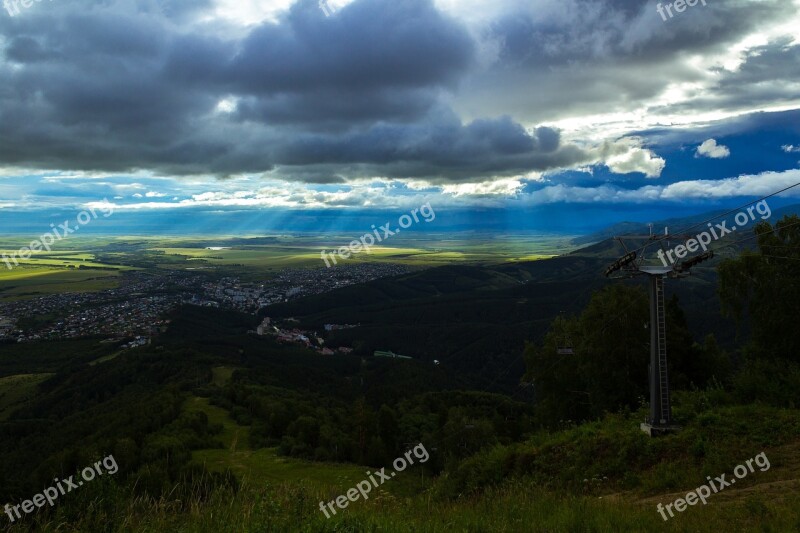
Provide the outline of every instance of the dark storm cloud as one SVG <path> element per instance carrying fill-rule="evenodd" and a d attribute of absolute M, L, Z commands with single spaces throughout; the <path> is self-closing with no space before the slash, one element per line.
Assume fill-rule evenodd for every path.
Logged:
<path fill-rule="evenodd" d="M 438 12 L 429 0 L 407 0 L 400 2 L 385 0 L 357 1 L 330 18 L 325 17 L 316 0 L 303 0 L 293 6 L 280 24 L 265 24 L 254 30 L 239 43 L 225 44 L 205 38 L 188 36 L 176 43 L 165 70 L 175 82 L 191 86 L 199 82 L 208 89 L 241 97 L 236 116 L 239 120 L 275 124 L 301 124 L 306 128 L 339 128 L 346 130 L 356 123 L 368 121 L 406 121 L 421 117 L 436 104 L 441 90 L 455 88 L 458 81 L 473 64 L 474 46 L 466 30 Z"/>
<path fill-rule="evenodd" d="M 378 120 L 397 122 L 411 121 L 424 116 L 438 101 L 438 93 L 429 89 L 380 89 L 372 91 L 360 91 L 357 98 L 353 97 L 352 91 L 325 89 L 300 93 L 282 93 L 257 97 L 245 97 L 239 104 L 236 114 L 238 120 L 284 125 L 301 124 L 309 129 L 330 130 L 346 130 L 357 124 L 369 123 Z"/>
<path fill-rule="evenodd" d="M 4 21 L 6 63 L 0 65 L 8 84 L 0 90 L 0 158 L 4 163 L 49 168 L 118 171 L 143 168 L 172 174 L 263 172 L 282 166 L 296 179 L 328 183 L 342 181 L 342 167 L 380 175 L 409 175 L 456 180 L 550 168 L 586 158 L 580 150 L 560 147 L 558 132 L 543 127 L 530 134 L 509 118 L 478 120 L 465 125 L 440 101 L 440 91 L 452 89 L 474 63 L 474 45 L 465 29 L 436 10 L 429 0 L 360 0 L 339 11 L 336 17 L 326 18 L 314 0 L 305 0 L 294 5 L 278 24 L 264 23 L 238 41 L 209 34 L 182 32 L 157 9 L 148 11 L 126 9 L 127 3 L 69 11 L 27 13 L 29 19 Z M 219 100 L 232 97 L 240 106 L 231 114 L 216 112 Z M 173 14 L 180 11 L 182 4 L 173 4 Z"/>
<path fill-rule="evenodd" d="M 795 12 L 797 8 L 782 0 L 766 0 L 762 2 L 712 2 L 707 6 L 700 5 L 665 23 L 655 9 L 656 3 L 637 0 L 565 0 L 557 7 L 547 11 L 548 17 L 541 17 L 540 10 L 533 8 L 508 14 L 490 26 L 486 36 L 504 41 L 501 58 L 503 65 L 520 64 L 531 66 L 567 65 L 571 60 L 587 64 L 597 59 L 637 64 L 673 57 L 679 52 L 701 53 L 705 50 L 734 42 L 752 30 L 780 20 L 786 14 Z"/>
<path fill-rule="evenodd" d="M 426 121 L 412 126 L 380 124 L 349 135 L 332 137 L 317 135 L 307 137 L 304 142 L 291 145 L 277 155 L 282 165 L 297 166 L 313 163 L 327 165 L 347 165 L 354 161 L 360 162 L 348 169 L 350 175 L 425 178 L 432 181 L 472 181 L 483 176 L 502 175 L 515 175 L 535 169 L 547 169 L 570 165 L 589 160 L 591 156 L 574 146 L 561 146 L 558 131 L 543 127 L 529 133 L 507 117 L 493 120 L 482 119 L 464 126 L 451 111 L 444 111 Z M 287 168 L 280 169 L 288 175 L 294 175 L 295 171 Z"/>
<path fill-rule="evenodd" d="M 317 91 L 321 88 L 355 91 L 365 91 L 387 87 L 453 86 L 472 61 L 473 43 L 465 30 L 439 13 L 429 0 L 375 0 L 355 2 L 330 19 L 324 16 L 315 0 L 303 0 L 293 6 L 284 22 L 279 25 L 264 25 L 252 32 L 242 43 L 242 49 L 225 73 L 236 85 L 254 93 Z"/>
<path fill-rule="evenodd" d="M 357 0 L 327 18 L 315 0 L 300 0 L 274 22 L 266 22 L 249 29 L 203 19 L 210 11 L 210 1 L 145 0 L 76 1 L 68 3 L 41 2 L 17 17 L 0 16 L 0 164 L 69 170 L 127 171 L 135 168 L 173 174 L 268 172 L 298 180 L 331 183 L 362 176 L 422 177 L 435 181 L 472 181 L 490 176 L 509 176 L 591 162 L 592 158 L 581 148 L 563 143 L 557 130 L 541 127 L 531 131 L 520 126 L 520 118 L 543 118 L 554 110 L 611 110 L 619 102 L 632 103 L 657 93 L 670 81 L 698 76 L 676 60 L 680 52 L 722 49 L 751 29 L 780 18 L 789 8 L 775 1 L 739 3 L 728 9 L 712 6 L 685 16 L 678 24 L 664 25 L 649 3 L 576 0 L 553 1 L 538 19 L 529 8 L 503 16 L 477 34 L 438 10 L 431 0 Z M 481 71 L 483 43 L 474 37 L 501 42 L 494 67 Z M 451 108 L 451 101 L 477 118 L 464 123 Z M 783 58 L 768 59 L 768 69 L 790 68 Z M 735 96 L 735 84 L 723 88 Z"/>
<path fill-rule="evenodd" d="M 517 8 L 494 20 L 482 34 L 483 41 L 497 47 L 496 60 L 485 71 L 475 74 L 464 91 L 466 95 L 460 108 L 479 113 L 508 113 L 516 118 L 539 122 L 585 113 L 598 113 L 629 110 L 631 105 L 659 95 L 669 84 L 677 82 L 698 82 L 708 78 L 708 74 L 686 64 L 687 55 L 705 55 L 722 53 L 750 33 L 780 23 L 797 12 L 796 4 L 783 0 L 768 0 L 757 2 L 709 2 L 707 6 L 698 5 L 665 22 L 656 12 L 656 2 L 635 0 L 564 0 L 537 4 L 521 1 L 514 4 Z M 490 98 L 499 91 L 505 93 L 502 100 Z"/>

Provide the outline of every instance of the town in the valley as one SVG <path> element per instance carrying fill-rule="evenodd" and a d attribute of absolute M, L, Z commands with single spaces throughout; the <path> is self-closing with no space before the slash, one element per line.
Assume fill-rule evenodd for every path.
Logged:
<path fill-rule="evenodd" d="M 271 305 L 329 291 L 349 285 L 407 273 L 408 267 L 394 264 L 368 263 L 342 266 L 335 269 L 317 268 L 313 269 L 287 268 L 268 280 L 260 282 L 246 282 L 234 277 L 226 277 L 212 280 L 195 272 L 174 270 L 161 272 L 132 271 L 124 273 L 118 287 L 97 292 L 63 293 L 5 302 L 0 301 L 0 341 L 21 343 L 95 336 L 103 336 L 123 343 L 121 348 L 130 348 L 147 344 L 167 326 L 169 313 L 181 305 L 211 306 L 255 314 Z M 327 347 L 319 333 L 295 329 L 290 322 L 279 326 L 266 319 L 253 334 L 274 335 L 279 342 L 298 343 L 325 355 L 351 352 L 348 347 L 340 347 L 335 351 Z M 349 325 L 329 324 L 324 328 L 329 331 L 353 326 Z"/>

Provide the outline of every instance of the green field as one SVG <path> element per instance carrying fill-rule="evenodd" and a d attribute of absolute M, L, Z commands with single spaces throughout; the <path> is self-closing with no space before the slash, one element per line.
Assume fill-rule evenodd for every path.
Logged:
<path fill-rule="evenodd" d="M 52 294 L 87 292 L 93 292 L 118 287 L 120 272 L 134 269 L 129 266 L 106 263 L 97 260 L 95 253 L 85 249 L 33 254 L 29 259 L 16 258 L 7 260 L 13 268 L 9 269 L 5 262 L 0 262 L 0 302 Z M 11 242 L 0 242 L 0 253 L 11 257 L 16 250 L 10 247 Z M 87 245 L 97 246 L 99 242 L 87 238 Z"/>
<path fill-rule="evenodd" d="M 277 235 L 264 237 L 242 238 L 223 237 L 165 238 L 118 237 L 114 238 L 75 238 L 63 250 L 38 253 L 27 259 L 17 259 L 19 265 L 10 270 L 0 262 L 0 302 L 70 292 L 94 292 L 116 287 L 122 272 L 141 269 L 197 271 L 256 280 L 267 278 L 286 268 L 319 268 L 325 265 L 321 257 L 321 251 L 331 252 L 355 239 L 354 235 L 296 236 Z M 500 237 L 462 236 L 455 234 L 396 238 L 366 252 L 357 253 L 346 260 L 336 255 L 337 264 L 388 263 L 401 264 L 411 267 L 431 267 L 452 264 L 479 264 L 530 261 L 549 258 L 573 250 L 569 237 L 544 235 L 507 235 Z M 24 243 L 11 239 L 0 241 L 0 254 L 13 255 Z"/>
<path fill-rule="evenodd" d="M 237 248 L 218 250 L 211 250 L 203 248 L 183 248 L 179 247 L 165 248 L 153 248 L 152 251 L 162 252 L 167 256 L 185 257 L 187 261 L 185 268 L 196 268 L 200 262 L 216 267 L 239 266 L 259 270 L 293 267 L 306 267 L 319 266 L 321 262 L 319 254 L 300 247 L 264 246 Z"/>
<path fill-rule="evenodd" d="M 0 301 L 6 301 L 29 297 L 35 297 L 51 294 L 93 292 L 118 287 L 119 271 L 81 270 L 47 267 L 31 267 L 27 266 L 12 270 L 0 270 Z"/>
<path fill-rule="evenodd" d="M 162 252 L 168 256 L 184 257 L 188 259 L 188 268 L 196 267 L 198 261 L 218 267 L 229 266 L 242 266 L 259 270 L 281 268 L 316 267 L 325 266 L 320 254 L 323 250 L 332 251 L 332 249 L 316 248 L 310 249 L 299 247 L 258 246 L 260 247 L 235 248 L 224 250 L 212 250 L 192 248 L 155 248 L 154 251 Z M 485 252 L 468 253 L 456 251 L 430 250 L 421 248 L 401 247 L 373 247 L 370 251 L 357 254 L 345 259 L 336 255 L 337 264 L 355 264 L 369 262 L 394 263 L 415 266 L 435 266 L 460 262 L 479 262 L 497 260 L 497 257 Z"/>
<path fill-rule="evenodd" d="M 525 235 L 494 237 L 471 236 L 467 237 L 436 235 L 411 238 L 397 238 L 353 255 L 347 261 L 336 255 L 337 264 L 355 264 L 365 262 L 379 262 L 403 264 L 410 266 L 437 266 L 456 263 L 499 263 L 537 260 L 556 256 L 572 250 L 571 237 L 543 235 Z M 332 252 L 354 240 L 354 235 L 333 235 L 324 237 L 294 236 L 274 237 L 274 243 L 262 244 L 260 239 L 251 244 L 240 240 L 209 239 L 205 241 L 170 241 L 168 246 L 154 246 L 147 249 L 164 255 L 167 264 L 174 265 L 176 259 L 185 259 L 185 268 L 197 268 L 201 264 L 214 267 L 237 266 L 263 271 L 289 267 L 319 267 L 324 265 L 321 255 L 322 251 Z"/>

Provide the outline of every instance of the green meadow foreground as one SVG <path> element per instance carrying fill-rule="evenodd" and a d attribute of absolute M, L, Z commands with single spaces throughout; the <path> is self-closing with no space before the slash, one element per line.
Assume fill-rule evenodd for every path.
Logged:
<path fill-rule="evenodd" d="M 210 421 L 221 424 L 221 448 L 195 451 L 191 459 L 217 472 L 232 471 L 241 481 L 234 487 L 209 490 L 201 480 L 182 496 L 154 498 L 138 497 L 115 485 L 85 487 L 72 504 L 10 530 L 71 531 L 213 532 L 217 531 L 322 532 L 553 532 L 674 531 L 697 532 L 736 531 L 796 531 L 800 523 L 800 415 L 796 410 L 729 405 L 730 399 L 719 390 L 682 394 L 676 410 L 686 426 L 681 433 L 656 440 L 645 437 L 636 426 L 644 411 L 627 416 L 610 416 L 601 421 L 555 433 L 535 435 L 523 443 L 486 449 L 448 476 L 421 481 L 419 471 L 410 469 L 371 494 L 369 501 L 358 500 L 329 520 L 319 510 L 319 501 L 330 501 L 363 479 L 369 467 L 306 462 L 277 456 L 273 449 L 250 450 L 246 444 L 248 430 L 202 398 L 190 398 L 183 409 L 206 412 Z M 731 471 L 735 464 L 763 450 L 772 464 L 765 473 L 757 469 L 738 484 L 710 497 L 706 506 L 696 504 L 665 523 L 656 510 L 657 503 L 669 504 L 705 482 L 706 477 Z"/>

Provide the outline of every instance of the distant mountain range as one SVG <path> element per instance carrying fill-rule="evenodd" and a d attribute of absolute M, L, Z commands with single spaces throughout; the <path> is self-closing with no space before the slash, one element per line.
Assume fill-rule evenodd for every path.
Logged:
<path fill-rule="evenodd" d="M 691 216 L 666 219 L 652 222 L 654 234 L 663 234 L 667 227 L 671 234 L 683 233 L 683 229 L 690 228 L 689 234 L 695 231 L 702 231 L 702 227 L 692 227 L 709 219 L 715 219 L 715 223 L 723 220 L 732 220 L 738 211 L 733 212 L 722 218 L 718 218 L 730 210 L 714 210 Z M 616 236 L 629 235 L 647 235 L 650 230 L 647 222 L 638 222 L 624 221 L 612 225 L 594 233 L 572 239 L 572 243 L 579 246 L 603 241 Z M 775 209 L 767 221 L 774 224 L 786 215 L 800 215 L 800 203 Z M 756 220 L 746 227 L 750 229 L 762 219 L 756 212 Z"/>

